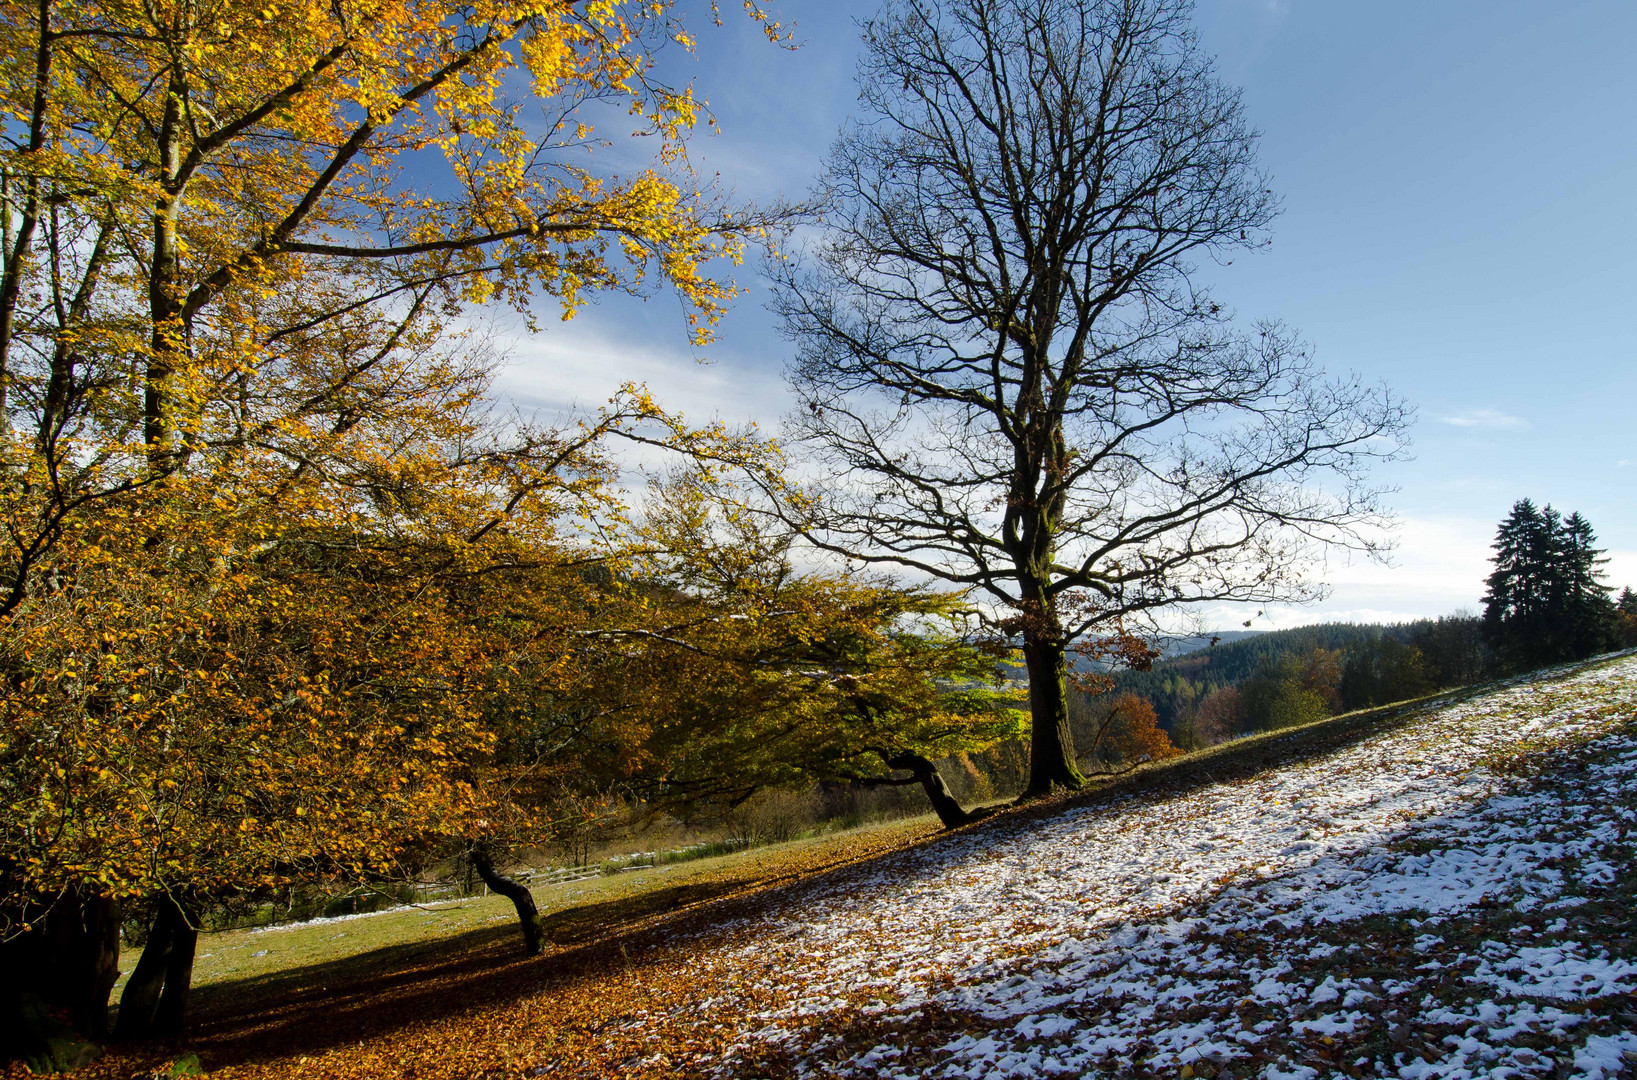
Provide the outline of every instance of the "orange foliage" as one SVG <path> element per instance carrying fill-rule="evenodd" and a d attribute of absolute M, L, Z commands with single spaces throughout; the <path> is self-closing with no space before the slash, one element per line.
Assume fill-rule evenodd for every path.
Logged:
<path fill-rule="evenodd" d="M 1203 744 L 1212 745 L 1226 741 L 1242 733 L 1246 720 L 1239 690 L 1235 686 L 1220 687 L 1205 697 L 1198 706 L 1195 722 L 1197 735 Z"/>
<path fill-rule="evenodd" d="M 1150 702 L 1136 694 L 1126 693 L 1115 698 L 1105 706 L 1106 711 L 1093 745 L 1093 754 L 1110 767 L 1128 767 L 1146 761 L 1158 761 L 1179 755 L 1181 751 L 1173 745 L 1164 731 L 1158 727 L 1157 716 Z"/>
<path fill-rule="evenodd" d="M 10 896 L 84 883 L 113 896 L 175 892 L 229 899 L 320 875 L 376 876 L 443 843 L 493 833 L 525 816 L 506 808 L 532 784 L 576 769 L 576 746 L 613 747 L 613 768 L 629 768 L 638 730 L 609 719 L 573 726 L 582 741 L 555 751 L 508 702 L 524 692 L 549 702 L 587 685 L 597 657 L 580 631 L 613 603 L 585 568 L 616 565 L 630 536 L 605 441 L 619 434 L 719 460 L 766 449 L 717 427 L 687 430 L 632 387 L 597 418 L 563 432 L 494 422 L 485 411 L 491 365 L 454 321 L 466 304 L 555 296 L 567 318 L 592 291 L 667 286 L 681 296 L 700 341 L 734 290 L 710 265 L 736 259 L 761 220 L 729 211 L 691 179 L 683 147 L 700 103 L 655 79 L 656 47 L 689 40 L 668 3 L 318 3 L 0 3 L 0 122 L 17 137 L 0 150 L 7 246 L 0 284 L 0 669 L 6 677 L 0 738 L 0 875 Z M 621 178 L 592 172 L 587 154 L 600 143 L 581 107 L 614 103 L 655 147 L 650 163 Z"/>

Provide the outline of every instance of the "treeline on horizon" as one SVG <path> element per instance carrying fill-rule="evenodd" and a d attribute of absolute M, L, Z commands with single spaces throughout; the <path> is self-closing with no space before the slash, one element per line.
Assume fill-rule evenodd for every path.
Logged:
<path fill-rule="evenodd" d="M 1077 693 L 1073 711 L 1083 717 L 1097 716 L 1104 700 L 1130 695 L 1150 704 L 1162 729 L 1180 749 L 1190 750 L 1254 732 L 1292 726 L 1339 713 L 1411 699 L 1444 689 L 1637 645 L 1637 593 L 1627 586 L 1616 601 L 1599 577 L 1606 562 L 1591 524 L 1578 512 L 1569 515 L 1520 499 L 1498 527 L 1482 616 L 1461 611 L 1444 617 L 1389 624 L 1326 623 L 1245 637 L 1156 662 L 1146 670 L 1128 669 L 1110 672 L 1104 693 Z"/>
<path fill-rule="evenodd" d="M 1132 693 L 1152 703 L 1160 724 L 1181 746 L 1203 745 L 1277 723 L 1292 707 L 1304 718 L 1314 718 L 1311 698 L 1293 707 L 1285 683 L 1293 683 L 1320 696 L 1331 710 L 1344 711 L 1410 698 L 1487 678 L 1496 670 L 1493 653 L 1484 638 L 1479 616 L 1459 614 L 1394 624 L 1326 623 L 1264 633 L 1157 662 L 1150 669 L 1113 672 L 1113 694 Z"/>

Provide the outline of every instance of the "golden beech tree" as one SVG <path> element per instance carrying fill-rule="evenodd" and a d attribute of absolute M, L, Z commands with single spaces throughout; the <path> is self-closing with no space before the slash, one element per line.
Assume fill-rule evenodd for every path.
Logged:
<path fill-rule="evenodd" d="M 411 433 L 405 417 L 379 414 L 362 423 L 350 456 L 332 452 L 294 475 L 245 454 L 234 480 L 184 475 L 103 501 L 94 517 L 75 517 L 53 551 L 53 577 L 12 614 L 0 636 L 0 665 L 8 685 L 0 774 L 0 874 L 14 921 L 73 922 L 96 939 L 125 904 L 147 913 L 147 943 L 122 999 L 118 1034 L 132 1037 L 181 1028 L 199 919 L 211 909 L 265 899 L 286 886 L 381 881 L 452 845 L 482 855 L 494 839 L 536 844 L 550 835 L 547 788 L 594 754 L 621 768 L 611 745 L 639 746 L 643 732 L 623 713 L 550 730 L 526 723 L 543 702 L 592 701 L 607 636 L 586 632 L 620 596 L 599 585 L 617 548 L 587 546 L 576 535 L 589 514 L 606 533 L 621 523 L 614 467 L 599 444 L 618 433 L 703 458 L 742 458 L 763 448 L 721 429 L 687 430 L 633 391 L 575 430 L 486 436 L 484 415 L 455 407 L 474 388 L 455 383 L 456 401 L 428 392 Z M 60 991 L 87 1031 L 97 1030 L 117 957 L 117 941 Z"/>
<path fill-rule="evenodd" d="M 593 291 L 674 288 L 702 340 L 734 290 L 708 264 L 733 259 L 763 222 L 699 191 L 688 170 L 683 141 L 701 112 L 689 88 L 671 89 L 653 78 L 654 50 L 689 36 L 667 2 L 540 0 L 477 5 L 405 0 L 332 2 L 0 3 L 0 205 L 5 225 L 0 287 L 0 416 L 8 426 L 7 467 L 18 488 L 6 493 L 11 542 L 0 614 L 15 608 L 65 519 L 89 502 L 188 467 L 200 454 L 259 437 L 289 438 L 321 416 L 330 424 L 379 357 L 349 346 L 363 324 L 372 347 L 420 334 L 468 304 L 500 299 L 523 309 L 540 292 L 559 298 L 566 317 Z M 621 178 L 592 171 L 586 156 L 601 140 L 587 116 L 591 104 L 627 119 L 655 147 L 651 165 Z M 746 7 L 777 38 L 778 27 L 753 3 Z"/>
<path fill-rule="evenodd" d="M 691 180 L 683 143 L 701 111 L 690 92 L 655 81 L 654 50 L 689 37 L 667 2 L 144 4 L 0 3 L 0 589 L 0 653 L 7 675 L 0 780 L 7 815 L 0 860 L 9 936 L 42 919 L 85 943 L 57 988 L 90 1033 L 101 1029 L 122 901 L 152 907 L 154 955 L 132 981 L 134 1027 L 179 1025 L 199 908 L 307 876 L 374 874 L 426 838 L 465 834 L 483 814 L 495 744 L 489 695 L 506 692 L 508 667 L 566 677 L 549 635 L 513 640 L 461 611 L 461 585 L 494 574 L 534 575 L 534 628 L 553 622 L 538 606 L 591 555 L 567 540 L 575 517 L 619 511 L 599 441 L 617 432 L 708 455 L 723 433 L 684 431 L 634 391 L 581 430 L 497 429 L 486 414 L 487 366 L 455 321 L 467 305 L 557 297 L 566 317 L 597 290 L 674 289 L 702 340 L 733 291 L 710 264 L 733 260 L 763 220 L 730 210 Z M 586 155 L 601 143 L 587 105 L 651 140 L 652 162 L 623 177 L 593 171 Z M 560 627 L 589 610 L 579 601 L 562 605 Z"/>
<path fill-rule="evenodd" d="M 219 518 L 184 519 L 173 494 L 158 506 L 133 507 L 127 535 L 119 536 L 116 514 L 100 514 L 95 542 L 67 545 L 76 557 L 72 584 L 47 594 L 20 615 L 31 625 L 8 637 L 7 667 L 15 688 L 9 702 L 6 854 L 22 863 L 19 885 L 38 898 L 89 887 L 116 900 L 141 900 L 153 909 L 149 945 L 126 991 L 120 1025 L 130 1034 L 180 1027 L 197 921 L 209 905 L 265 894 L 296 877 L 358 876 L 386 869 L 403 843 L 450 826 L 470 800 L 449 764 L 482 753 L 487 744 L 468 683 L 483 659 L 466 636 L 450 630 L 433 594 L 411 578 L 374 565 L 363 574 L 315 555 L 299 538 L 286 537 L 255 561 L 235 554 Z M 159 551 L 144 541 L 156 523 L 166 527 Z"/>

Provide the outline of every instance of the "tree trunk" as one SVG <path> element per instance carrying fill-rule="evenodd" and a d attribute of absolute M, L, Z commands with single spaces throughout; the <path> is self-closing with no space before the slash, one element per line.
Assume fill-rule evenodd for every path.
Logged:
<path fill-rule="evenodd" d="M 87 1039 L 101 1042 L 107 1038 L 108 998 L 118 975 L 121 911 L 118 900 L 87 887 L 64 890 L 47 905 L 24 902 L 11 908 L 12 918 L 32 924 L 30 930 L 0 944 L 0 969 L 7 973 L 0 986 L 0 1044 L 0 1060 L 26 1027 L 22 1014 L 26 999 L 33 999 L 42 1008 L 65 1014 L 74 1033 Z"/>
<path fill-rule="evenodd" d="M 888 768 L 909 770 L 922 785 L 930 802 L 945 828 L 956 828 L 972 821 L 977 815 L 963 809 L 948 789 L 934 763 L 921 755 L 907 752 L 893 754 L 879 753 Z"/>
<path fill-rule="evenodd" d="M 82 896 L 81 903 L 83 933 L 79 976 L 72 1011 L 74 1027 L 90 1039 L 102 1041 L 108 1037 L 108 1004 L 112 988 L 119 977 L 121 906 L 118 900 L 100 893 Z"/>
<path fill-rule="evenodd" d="M 530 890 L 519 882 L 498 872 L 495 868 L 489 853 L 481 847 L 473 847 L 469 854 L 471 864 L 485 884 L 493 891 L 511 900 L 517 912 L 527 955 L 532 956 L 539 955 L 543 950 L 545 942 L 544 928 Z"/>
<path fill-rule="evenodd" d="M 36 449 L 42 455 L 55 454 L 61 429 L 68 421 L 76 393 L 75 381 L 80 349 L 71 332 L 88 317 L 107 258 L 115 222 L 108 216 L 100 228 L 79 286 L 67 311 L 68 320 L 60 327 L 53 349 L 51 368 L 36 435 Z"/>
<path fill-rule="evenodd" d="M 148 291 L 151 338 L 144 383 L 144 437 L 151 468 L 165 472 L 176 466 L 175 379 L 186 345 L 186 333 L 181 316 L 183 308 L 178 294 L 181 263 L 179 224 L 182 193 L 177 183 L 181 167 L 182 116 L 180 103 L 186 95 L 179 76 L 173 72 L 158 136 L 158 150 L 161 187 L 153 212 Z"/>
<path fill-rule="evenodd" d="M 191 985 L 191 975 L 195 957 L 198 932 L 196 924 L 185 911 L 178 910 L 178 916 L 175 922 L 172 942 L 165 968 L 164 987 L 155 1012 L 152 1032 L 156 1037 L 173 1037 L 184 1033 L 187 1003 Z"/>
<path fill-rule="evenodd" d="M 1066 693 L 1067 667 L 1066 648 L 1058 635 L 1025 632 L 1023 649 L 1029 684 L 1031 735 L 1030 779 L 1022 798 L 1029 799 L 1044 796 L 1058 789 L 1075 789 L 1084 785 L 1085 778 L 1078 768 L 1068 717 Z"/>
<path fill-rule="evenodd" d="M 146 944 L 122 995 L 114 1033 L 115 1038 L 121 1040 L 138 1040 L 156 1034 L 156 1024 L 163 996 L 168 993 L 173 951 L 180 945 L 186 956 L 186 967 L 190 979 L 193 948 L 192 937 L 182 938 L 193 933 L 176 902 L 166 894 L 157 899 L 155 913 Z M 184 1003 L 186 992 L 184 988 L 181 992 Z"/>

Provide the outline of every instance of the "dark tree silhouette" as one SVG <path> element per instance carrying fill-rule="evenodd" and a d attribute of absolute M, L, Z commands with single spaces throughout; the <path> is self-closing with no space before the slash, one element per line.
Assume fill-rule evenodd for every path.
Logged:
<path fill-rule="evenodd" d="M 983 595 L 997 630 L 1021 642 L 1031 688 L 1031 795 L 1082 783 L 1066 713 L 1067 650 L 1078 638 L 1114 636 L 1176 604 L 1307 599 L 1320 591 L 1302 572 L 1317 548 L 1360 539 L 1379 518 L 1378 492 L 1366 483 L 1369 462 L 1395 454 L 1407 411 L 1383 389 L 1327 379 L 1292 335 L 1273 323 L 1243 333 L 1205 292 L 1190 261 L 1262 246 L 1275 209 L 1237 93 L 1221 84 L 1197 43 L 1184 0 L 893 0 L 867 25 L 859 80 L 865 117 L 842 133 L 823 176 L 827 231 L 809 259 L 794 258 L 781 270 L 776 303 L 800 351 L 791 376 L 799 400 L 794 433 L 830 477 L 801 525 L 815 544 L 851 558 L 920 572 Z"/>
<path fill-rule="evenodd" d="M 1487 580 L 1483 619 L 1484 634 L 1503 665 L 1513 671 L 1587 656 L 1617 646 L 1621 635 L 1617 609 L 1599 575 L 1605 562 L 1590 523 L 1577 512 L 1565 519 L 1549 505 L 1538 511 L 1530 499 L 1518 500 L 1498 529 L 1493 548 L 1494 569 Z"/>

